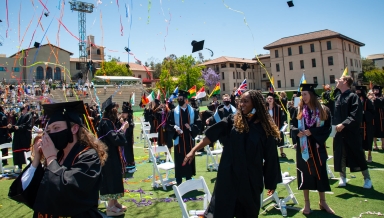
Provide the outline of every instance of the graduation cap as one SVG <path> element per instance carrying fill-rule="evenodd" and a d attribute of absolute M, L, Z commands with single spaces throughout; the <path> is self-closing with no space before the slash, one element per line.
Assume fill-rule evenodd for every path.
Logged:
<path fill-rule="evenodd" d="M 206 107 L 211 111 L 215 111 L 215 105 L 213 104 L 211 104 Z"/>
<path fill-rule="evenodd" d="M 289 7 L 293 7 L 294 6 L 293 1 L 287 1 L 287 3 Z"/>
<path fill-rule="evenodd" d="M 241 67 L 242 70 L 245 71 L 249 68 L 248 64 L 246 63 L 244 63 Z"/>
<path fill-rule="evenodd" d="M 132 51 L 127 47 L 126 47 L 123 49 L 127 52 L 128 52 Z"/>
<path fill-rule="evenodd" d="M 49 16 L 49 12 L 45 12 L 44 14 L 46 18 L 47 17 Z"/>
<path fill-rule="evenodd" d="M 202 50 L 204 46 L 204 40 L 198 42 L 194 40 L 191 42 L 191 44 L 193 47 L 192 53 L 194 53 L 194 52 Z"/>
<path fill-rule="evenodd" d="M 375 85 L 375 87 L 374 85 L 372 89 L 376 89 L 380 91 L 382 90 L 382 87 L 377 85 Z"/>
<path fill-rule="evenodd" d="M 267 97 L 272 96 L 270 97 L 277 98 L 277 95 L 275 93 L 269 92 L 268 94 L 267 92 Z"/>
<path fill-rule="evenodd" d="M 66 121 L 75 123 L 81 125 L 83 124 L 81 117 L 86 113 L 84 106 L 84 102 L 82 101 L 75 101 L 71 102 L 67 102 L 50 104 L 46 104 L 42 105 L 44 110 L 44 117 L 45 115 L 49 119 L 48 124 L 48 125 L 54 122 L 59 121 Z"/>
<path fill-rule="evenodd" d="M 40 47 L 40 43 L 36 42 L 35 41 L 34 46 L 35 48 L 39 48 Z"/>
<path fill-rule="evenodd" d="M 122 109 L 122 113 L 130 113 L 131 109 L 130 111 L 130 106 L 129 102 L 123 102 Z"/>
<path fill-rule="evenodd" d="M 0 20 L 1 23 L 3 21 L 1 20 Z"/>
<path fill-rule="evenodd" d="M 301 92 L 303 91 L 307 91 L 312 92 L 315 96 L 319 97 L 319 95 L 315 92 L 315 88 L 316 88 L 318 84 L 302 84 L 300 85 L 301 91 Z"/>
<path fill-rule="evenodd" d="M 188 98 L 189 94 L 189 92 L 188 91 L 180 90 L 179 89 L 178 96 L 181 96 L 185 98 Z"/>
<path fill-rule="evenodd" d="M 116 107 L 116 103 L 114 102 L 112 102 L 112 95 L 102 103 L 102 110 L 100 111 L 108 111 L 114 107 L 115 105 Z"/>
<path fill-rule="evenodd" d="M 367 89 L 367 87 L 365 86 L 355 86 L 356 90 L 360 90 L 362 93 L 366 93 Z"/>

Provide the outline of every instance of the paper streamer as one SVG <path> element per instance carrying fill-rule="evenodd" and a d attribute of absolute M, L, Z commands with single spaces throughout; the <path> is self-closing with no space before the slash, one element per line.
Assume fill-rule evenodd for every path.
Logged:
<path fill-rule="evenodd" d="M 7 25 L 6 34 L 6 38 L 8 38 L 8 33 L 9 25 L 8 10 L 8 0 L 6 0 L 6 15 Z"/>
<path fill-rule="evenodd" d="M 38 1 L 42 4 L 42 5 L 47 11 L 49 14 L 49 10 L 48 9 L 41 0 Z"/>
<path fill-rule="evenodd" d="M 150 20 L 150 12 L 152 4 L 151 0 L 148 0 L 148 13 L 147 24 L 149 24 Z"/>

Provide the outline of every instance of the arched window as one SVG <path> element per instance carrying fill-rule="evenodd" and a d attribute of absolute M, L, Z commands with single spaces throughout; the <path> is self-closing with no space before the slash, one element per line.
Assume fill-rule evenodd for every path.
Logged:
<path fill-rule="evenodd" d="M 39 66 L 36 68 L 36 78 L 37 80 L 41 80 L 44 79 L 44 71 L 43 67 Z"/>
<path fill-rule="evenodd" d="M 46 79 L 52 79 L 53 77 L 52 72 L 52 68 L 51 67 L 47 67 L 46 72 Z"/>
<path fill-rule="evenodd" d="M 54 76 L 54 80 L 61 80 L 61 68 L 57 67 L 56 66 Z"/>
<path fill-rule="evenodd" d="M 97 49 L 97 55 L 101 55 L 100 49 Z"/>

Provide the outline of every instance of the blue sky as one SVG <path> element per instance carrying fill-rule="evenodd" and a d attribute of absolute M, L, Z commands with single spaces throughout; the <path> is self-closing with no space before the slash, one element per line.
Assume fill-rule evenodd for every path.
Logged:
<path fill-rule="evenodd" d="M 243 58 L 252 58 L 255 54 L 268 53 L 262 47 L 283 37 L 326 29 L 335 31 L 366 44 L 361 50 L 362 57 L 372 54 L 384 53 L 384 34 L 382 10 L 384 6 L 384 0 L 367 0 L 363 1 L 351 0 L 293 0 L 295 7 L 289 8 L 284 0 L 224 0 L 188 0 L 119 0 L 119 12 L 116 0 L 85 0 L 85 2 L 93 3 L 97 6 L 92 14 L 87 14 L 87 35 L 91 34 L 95 36 L 95 43 L 118 52 L 106 51 L 106 56 L 119 57 L 125 62 L 128 58 L 123 48 L 128 45 L 128 36 L 130 36 L 130 49 L 143 63 L 151 58 L 160 61 L 171 53 L 177 56 L 192 54 L 191 40 L 205 40 L 205 48 L 209 48 L 214 52 L 214 56 L 207 50 L 203 50 L 204 57 L 213 59 L 222 56 L 229 56 Z M 20 39 L 25 35 L 21 48 L 27 48 L 31 40 L 32 44 L 36 41 L 46 44 L 45 32 L 50 42 L 74 53 L 73 57 L 78 57 L 78 41 L 61 26 L 59 43 L 56 39 L 58 31 L 60 12 L 57 6 L 61 0 L 42 0 L 50 12 L 48 17 L 42 16 L 43 31 L 40 26 L 36 28 L 39 16 L 44 8 L 39 0 L 8 0 L 8 12 L 9 22 L 8 39 L 6 36 L 7 24 L 5 0 L 0 0 L 0 19 L 4 22 L 0 22 L 0 40 L 3 44 L 0 48 L 0 54 L 10 55 L 16 52 L 20 44 L 18 33 L 20 28 Z M 69 1 L 65 0 L 65 8 L 62 23 L 74 34 L 78 37 L 78 12 L 71 12 Z M 132 17 L 131 24 L 126 15 L 125 5 L 133 5 L 129 13 Z M 242 11 L 245 15 L 238 13 L 225 7 L 224 3 L 235 10 Z M 123 27 L 123 37 L 120 31 L 120 14 Z M 248 22 L 249 28 L 244 24 L 244 15 Z M 31 27 L 26 31 L 27 26 L 32 19 Z M 102 13 L 102 29 L 100 23 L 100 13 Z M 198 57 L 198 53 L 194 53 L 193 57 Z M 135 61 L 130 55 L 130 62 Z M 148 12 L 150 1 L 152 6 Z M 102 33 L 105 37 L 102 43 Z M 51 26 L 47 29 L 51 21 Z"/>

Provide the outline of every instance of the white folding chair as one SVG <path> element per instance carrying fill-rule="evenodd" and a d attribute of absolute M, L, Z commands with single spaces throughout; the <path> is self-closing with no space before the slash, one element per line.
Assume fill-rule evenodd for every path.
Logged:
<path fill-rule="evenodd" d="M 326 162 L 326 167 L 329 178 L 335 178 L 335 176 L 333 172 L 330 168 L 328 164 L 328 161 L 334 158 L 332 157 L 334 156 L 328 156 L 327 163 Z"/>
<path fill-rule="evenodd" d="M 29 162 L 31 162 L 30 157 L 31 159 L 31 151 L 24 151 L 25 161 L 28 166 Z"/>
<path fill-rule="evenodd" d="M 0 146 L 0 170 L 1 174 L 4 174 L 4 169 L 3 165 L 2 160 L 9 159 L 13 158 L 13 155 L 10 155 L 10 154 L 6 156 L 4 156 L 3 158 L 1 149 L 7 149 L 12 148 L 12 142 L 8 143 L 2 144 Z"/>
<path fill-rule="evenodd" d="M 203 177 L 201 176 L 199 177 L 201 178 L 192 180 L 188 180 L 179 185 L 179 186 L 175 185 L 172 187 L 174 191 L 179 205 L 182 211 L 182 214 L 183 218 L 198 218 L 198 217 L 203 215 L 205 210 L 208 206 L 212 196 Z M 182 198 L 184 194 L 195 190 L 203 190 L 205 194 L 204 195 L 203 210 L 193 210 L 187 211 L 187 207 Z"/>
<path fill-rule="evenodd" d="M 209 146 L 208 144 L 205 148 L 207 153 L 206 162 L 207 169 L 211 171 L 216 170 L 217 172 L 219 165 L 219 155 L 221 158 L 221 155 L 223 151 L 223 149 L 219 141 L 218 141 L 214 144 L 216 144 L 216 149 L 214 145 L 214 147 L 215 149 L 211 151 Z M 209 161 L 210 158 L 212 162 Z"/>
<path fill-rule="evenodd" d="M 167 190 L 166 185 L 174 182 L 176 178 L 169 178 L 170 171 L 174 169 L 175 165 L 168 149 L 166 146 L 152 146 L 150 147 L 149 148 L 149 152 L 153 162 L 153 169 L 152 186 L 157 188 L 160 186 L 162 186 L 164 190 Z M 157 164 L 156 159 L 156 154 L 160 154 L 158 153 L 165 153 L 166 157 L 166 159 L 164 163 Z M 160 170 L 162 170 L 166 172 L 166 176 L 167 177 L 163 178 L 160 172 Z M 158 175 L 159 179 L 160 180 L 156 180 L 156 175 Z"/>
<path fill-rule="evenodd" d="M 295 205 L 299 203 L 298 202 L 290 186 L 291 183 L 296 180 L 296 177 L 293 176 L 289 177 L 283 177 L 283 182 L 277 185 L 284 186 L 288 193 L 288 196 L 283 199 L 285 202 L 292 200 Z M 274 200 L 279 206 L 280 208 L 280 199 L 279 199 L 277 191 L 275 191 L 274 194 L 271 195 L 264 199 L 263 197 L 263 193 L 261 193 L 261 207 L 262 207 L 267 203 L 270 201 Z"/>
<path fill-rule="evenodd" d="M 147 147 L 149 150 L 153 145 L 151 139 L 157 139 L 158 137 L 158 133 L 148 133 L 150 134 L 145 134 L 145 140 L 144 145 L 145 149 Z M 152 158 L 150 154 L 149 155 L 149 161 L 152 161 Z"/>

